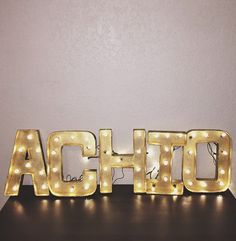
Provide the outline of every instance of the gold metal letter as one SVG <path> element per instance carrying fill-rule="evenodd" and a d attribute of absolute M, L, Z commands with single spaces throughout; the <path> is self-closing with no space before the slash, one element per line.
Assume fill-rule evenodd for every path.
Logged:
<path fill-rule="evenodd" d="M 159 175 L 157 179 L 153 179 L 147 180 L 147 194 L 161 194 L 182 195 L 183 193 L 183 182 L 179 180 L 172 180 L 171 173 L 172 168 L 173 150 L 173 146 L 184 146 L 186 141 L 186 134 L 183 132 L 166 132 L 148 131 L 148 143 L 152 145 L 160 145 L 160 155 L 159 159 L 160 165 Z"/>
<path fill-rule="evenodd" d="M 96 171 L 88 169 L 83 171 L 83 180 L 79 182 L 77 181 L 71 181 L 69 182 L 63 181 L 62 164 L 62 149 L 64 145 L 73 146 L 80 146 L 82 149 L 82 157 L 91 157 L 96 155 L 96 139 L 93 133 L 86 131 L 59 131 L 53 133 L 48 137 L 47 148 L 47 154 L 49 163 L 48 168 L 48 180 L 50 191 L 56 196 L 85 196 L 92 195 L 96 191 L 97 185 L 97 176 Z"/>
<path fill-rule="evenodd" d="M 39 131 L 35 130 L 18 130 L 16 134 L 15 142 L 8 175 L 6 184 L 5 189 L 5 196 L 18 196 L 19 190 L 22 175 L 27 174 L 31 175 L 34 188 L 35 195 L 40 196 L 45 196 L 49 195 L 46 172 L 45 171 L 45 167 L 44 158 L 42 152 Z"/>
<path fill-rule="evenodd" d="M 232 145 L 230 136 L 226 132 L 218 130 L 192 130 L 187 133 L 187 143 L 186 147 L 184 151 L 183 179 L 185 187 L 190 191 L 195 192 L 205 192 L 203 193 L 212 192 L 222 192 L 228 189 L 230 184 L 231 176 L 231 161 Z M 199 143 L 209 143 L 212 142 L 217 143 L 217 157 L 216 174 L 216 178 L 212 179 L 204 179 L 196 178 L 196 145 Z"/>
<path fill-rule="evenodd" d="M 100 142 L 100 189 L 101 193 L 112 193 L 112 168 L 133 168 L 134 172 L 134 193 L 142 193 L 146 191 L 145 185 L 146 173 L 146 133 L 144 129 L 139 129 L 133 130 L 133 142 L 134 154 L 114 154 L 112 147 L 112 129 L 103 129 L 105 130 L 100 130 L 99 134 Z"/>

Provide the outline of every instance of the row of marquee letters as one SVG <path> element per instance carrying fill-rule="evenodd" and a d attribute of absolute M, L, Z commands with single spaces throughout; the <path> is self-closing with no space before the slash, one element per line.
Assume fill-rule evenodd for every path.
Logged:
<path fill-rule="evenodd" d="M 112 168 L 133 168 L 133 173 L 134 193 L 160 194 L 181 195 L 183 194 L 184 187 L 193 192 L 207 193 L 214 192 L 223 192 L 229 188 L 231 177 L 231 166 L 232 144 L 230 136 L 227 132 L 219 130 L 193 130 L 185 132 L 150 131 L 146 134 L 145 129 L 133 129 L 133 154 L 118 154 L 113 151 L 112 140 L 112 129 L 101 129 L 99 132 L 99 145 L 100 193 L 112 193 Z M 5 195 L 10 196 L 14 196 L 18 195 L 21 181 L 24 174 L 31 174 L 35 195 L 40 196 L 45 196 L 49 195 L 49 191 L 56 196 L 86 196 L 91 195 L 97 190 L 97 170 L 87 169 L 83 170 L 83 179 L 80 181 L 66 181 L 63 179 L 62 162 L 62 150 L 63 146 L 80 146 L 82 150 L 82 157 L 97 157 L 97 143 L 95 135 L 88 131 L 58 131 L 50 134 L 47 141 L 47 165 L 45 164 L 39 132 L 38 130 L 18 130 L 16 134 L 15 142 L 5 188 Z M 197 178 L 196 168 L 197 144 L 211 142 L 217 143 L 217 154 L 216 177 L 212 179 L 208 178 L 202 179 Z M 157 179 L 146 179 L 146 163 L 147 145 L 160 145 L 159 170 L 159 175 Z M 173 148 L 176 146 L 183 146 L 182 180 L 172 180 L 171 174 L 172 170 Z"/>

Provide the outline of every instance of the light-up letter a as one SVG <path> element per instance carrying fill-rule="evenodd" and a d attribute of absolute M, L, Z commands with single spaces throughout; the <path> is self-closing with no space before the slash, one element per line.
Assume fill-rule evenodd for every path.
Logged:
<path fill-rule="evenodd" d="M 44 160 L 42 152 L 40 139 L 39 135 L 39 131 L 35 130 L 18 130 L 16 134 L 15 142 L 8 175 L 4 194 L 7 196 L 17 196 L 19 192 L 19 189 L 22 177 L 24 174 L 28 174 L 32 176 L 32 180 L 34 188 L 35 195 L 40 196 L 44 196 L 49 195 L 49 191 L 47 183 L 47 176 L 46 176 Z"/>

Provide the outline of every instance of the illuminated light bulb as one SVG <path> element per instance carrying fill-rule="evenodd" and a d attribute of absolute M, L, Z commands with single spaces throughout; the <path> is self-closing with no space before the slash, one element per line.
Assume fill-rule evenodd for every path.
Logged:
<path fill-rule="evenodd" d="M 204 182 L 202 182 L 201 185 L 203 187 L 207 187 L 207 184 Z"/>
<path fill-rule="evenodd" d="M 138 188 L 141 188 L 142 184 L 140 183 L 137 184 Z"/>
<path fill-rule="evenodd" d="M 192 155 L 193 153 L 192 149 L 191 151 L 190 149 L 188 152 L 189 155 Z"/>
<path fill-rule="evenodd" d="M 220 186 L 224 186 L 224 182 L 220 181 L 219 184 Z"/>
<path fill-rule="evenodd" d="M 30 168 L 31 167 L 31 163 L 29 162 L 28 161 L 25 165 L 26 168 Z"/>
<path fill-rule="evenodd" d="M 168 177 L 164 176 L 163 178 L 164 182 L 167 182 L 168 181 Z"/>
<path fill-rule="evenodd" d="M 179 134 L 178 133 L 176 137 L 179 138 L 183 137 L 183 135 L 184 134 L 180 133 Z"/>
<path fill-rule="evenodd" d="M 74 134 L 73 136 L 72 134 L 71 139 L 74 140 L 75 138 Z"/>
<path fill-rule="evenodd" d="M 14 172 L 15 174 L 19 174 L 20 170 L 19 169 L 15 169 Z"/>
<path fill-rule="evenodd" d="M 40 176 L 44 175 L 44 170 L 40 170 L 39 173 L 39 175 L 42 175 Z"/>
<path fill-rule="evenodd" d="M 71 187 L 70 188 L 70 192 L 74 192 L 74 186 L 73 186 Z"/>
<path fill-rule="evenodd" d="M 89 175 L 89 180 L 93 180 L 94 178 L 94 176 L 93 175 Z"/>
<path fill-rule="evenodd" d="M 105 132 L 104 131 L 103 136 L 107 137 L 109 135 L 107 134 L 109 133 Z"/>
<path fill-rule="evenodd" d="M 54 173 L 58 171 L 59 170 L 55 167 L 53 168 L 52 169 L 52 170 Z"/>
<path fill-rule="evenodd" d="M 167 147 L 163 148 L 165 149 L 165 152 L 169 152 L 169 148 Z"/>
<path fill-rule="evenodd" d="M 223 156 L 224 155 L 228 155 L 227 151 L 222 151 Z"/>
<path fill-rule="evenodd" d="M 54 139 L 55 142 L 59 142 L 59 138 L 57 137 L 55 138 Z"/>
<path fill-rule="evenodd" d="M 167 137 L 165 138 L 169 138 L 170 136 L 170 134 L 168 132 L 165 136 Z"/>
<path fill-rule="evenodd" d="M 222 138 L 226 137 L 226 133 L 222 133 L 221 136 Z"/>
<path fill-rule="evenodd" d="M 16 184 L 15 186 L 13 186 L 12 190 L 15 191 L 17 191 L 18 187 Z"/>
<path fill-rule="evenodd" d="M 155 186 L 152 186 L 151 190 L 154 192 L 155 190 Z"/>
<path fill-rule="evenodd" d="M 139 155 L 141 153 L 141 149 L 137 149 L 136 151 Z"/>
<path fill-rule="evenodd" d="M 185 172 L 186 174 L 190 174 L 192 172 L 188 169 L 186 169 Z"/>
<path fill-rule="evenodd" d="M 117 162 L 121 162 L 121 158 L 119 158 L 118 157 Z"/>
<path fill-rule="evenodd" d="M 30 140 L 32 140 L 33 137 L 32 134 L 28 134 L 30 135 L 27 135 L 27 139 Z"/>
<path fill-rule="evenodd" d="M 57 188 L 59 188 L 59 183 L 55 183 L 54 187 Z"/>
<path fill-rule="evenodd" d="M 137 134 L 138 137 L 141 137 L 142 136 L 142 132 L 139 131 Z"/>
<path fill-rule="evenodd" d="M 110 151 L 105 151 L 105 152 L 108 156 L 110 153 Z"/>
<path fill-rule="evenodd" d="M 36 152 L 39 153 L 40 153 L 41 149 L 39 146 L 37 149 L 36 147 Z"/>
<path fill-rule="evenodd" d="M 56 155 L 56 151 L 53 150 L 51 153 L 52 155 Z"/>
<path fill-rule="evenodd" d="M 84 189 L 87 190 L 88 190 L 90 186 L 87 182 L 84 186 Z"/>
<path fill-rule="evenodd" d="M 104 167 L 103 170 L 106 171 L 109 169 L 106 167 Z"/>
<path fill-rule="evenodd" d="M 19 147 L 18 150 L 19 152 L 23 152 L 24 151 L 24 147 Z"/>
<path fill-rule="evenodd" d="M 222 175 L 226 173 L 225 172 L 222 168 L 220 171 L 220 175 L 221 173 Z"/>
<path fill-rule="evenodd" d="M 206 131 L 206 133 L 204 133 L 204 137 L 207 138 L 209 137 L 209 135 Z"/>
<path fill-rule="evenodd" d="M 163 163 L 166 167 L 168 165 L 168 161 L 166 160 L 164 160 Z"/>
<path fill-rule="evenodd" d="M 103 182 L 103 184 L 105 187 L 108 186 L 107 182 Z"/>
<path fill-rule="evenodd" d="M 137 166 L 136 168 L 135 166 L 135 170 L 138 172 L 141 171 L 141 167 Z"/>
<path fill-rule="evenodd" d="M 194 184 L 192 183 L 194 182 L 190 181 L 188 182 L 189 186 L 192 186 Z"/>
<path fill-rule="evenodd" d="M 41 187 L 42 189 L 46 189 L 47 187 L 46 183 L 45 185 L 44 183 Z"/>
<path fill-rule="evenodd" d="M 91 150 L 92 148 L 89 144 L 87 147 L 88 150 Z"/>

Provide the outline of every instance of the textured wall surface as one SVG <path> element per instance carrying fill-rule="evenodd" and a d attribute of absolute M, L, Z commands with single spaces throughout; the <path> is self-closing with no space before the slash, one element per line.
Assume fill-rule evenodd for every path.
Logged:
<path fill-rule="evenodd" d="M 97 135 L 99 128 L 113 128 L 115 151 L 132 151 L 132 128 L 139 128 L 165 130 L 188 130 L 194 128 L 214 128 L 227 130 L 236 141 L 236 94 L 236 0 L 223 1 L 219 0 L 141 1 L 122 0 L 116 1 L 103 0 L 93 1 L 50 1 L 0 0 L 0 161 L 0 174 L 1 206 L 5 200 L 2 195 L 12 150 L 16 129 L 32 128 L 40 129 L 44 148 L 48 134 L 53 131 L 70 129 L 91 130 Z M 79 151 L 66 148 L 64 152 L 67 162 L 65 172 L 79 175 L 84 166 L 93 167 L 98 165 L 96 159 L 86 164 L 78 161 Z M 123 183 L 132 183 L 132 172 L 126 171 Z M 210 164 L 201 169 L 204 175 L 211 172 L 214 167 Z M 118 170 L 117 175 L 122 175 Z M 26 184 L 31 180 L 26 179 Z"/>

